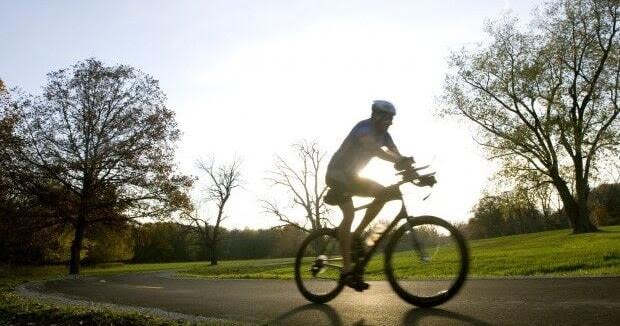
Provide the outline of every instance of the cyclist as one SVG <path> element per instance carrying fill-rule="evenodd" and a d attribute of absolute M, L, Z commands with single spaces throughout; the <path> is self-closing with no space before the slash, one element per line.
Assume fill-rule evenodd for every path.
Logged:
<path fill-rule="evenodd" d="M 368 288 L 361 275 L 357 275 L 353 270 L 351 255 L 352 239 L 355 239 L 356 251 L 361 250 L 362 243 L 358 241 L 365 228 L 376 216 L 387 201 L 399 199 L 401 195 L 398 187 L 387 188 L 376 182 L 359 176 L 358 174 L 367 164 L 371 158 L 376 157 L 394 163 L 396 169 L 402 170 L 414 162 L 413 158 L 401 155 L 387 130 L 391 124 L 396 111 L 394 105 L 388 101 L 378 100 L 373 102 L 371 117 L 356 124 L 329 162 L 326 175 L 326 183 L 330 189 L 324 199 L 325 203 L 339 206 L 343 214 L 343 219 L 338 229 L 339 240 L 343 256 L 343 271 L 342 276 L 346 285 L 358 291 L 364 290 Z M 367 210 L 363 219 L 355 231 L 351 234 L 351 226 L 354 215 L 352 195 L 375 198 Z"/>

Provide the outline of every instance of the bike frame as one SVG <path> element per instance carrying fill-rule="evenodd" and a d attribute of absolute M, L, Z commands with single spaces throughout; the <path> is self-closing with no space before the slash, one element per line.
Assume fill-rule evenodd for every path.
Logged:
<path fill-rule="evenodd" d="M 394 219 L 370 248 L 370 249 L 361 259 L 354 263 L 354 271 L 362 275 L 367 265 L 379 246 L 391 231 L 396 228 L 400 221 L 404 219 L 407 220 L 407 223 L 416 218 L 408 216 L 404 200 L 401 195 L 400 202 L 401 200 L 401 209 Z M 412 182 L 418 179 L 435 175 L 433 173 L 423 175 L 419 175 L 410 180 L 404 180 L 392 186 L 399 187 L 405 183 Z M 423 258 L 425 255 L 418 243 L 414 235 L 413 239 L 414 245 Z M 374 203 L 370 203 L 353 209 L 355 211 L 365 209 L 371 206 Z M 419 170 L 425 168 L 427 166 L 414 169 Z"/>

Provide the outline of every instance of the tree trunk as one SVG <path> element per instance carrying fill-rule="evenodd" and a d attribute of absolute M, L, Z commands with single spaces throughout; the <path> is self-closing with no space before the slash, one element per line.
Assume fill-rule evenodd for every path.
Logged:
<path fill-rule="evenodd" d="M 202 231 L 202 236 L 201 255 L 201 260 L 205 260 L 209 259 L 210 243 L 208 232 L 205 226 L 205 231 Z"/>
<path fill-rule="evenodd" d="M 85 220 L 84 216 L 80 216 L 75 227 L 75 232 L 74 239 L 71 246 L 71 256 L 69 266 L 69 275 L 78 275 L 80 268 L 80 253 L 82 245 L 85 227 Z"/>
<path fill-rule="evenodd" d="M 575 221 L 573 228 L 573 233 L 581 233 L 594 232 L 598 231 L 597 227 L 591 222 L 590 217 L 590 213 L 587 204 L 588 199 L 590 190 L 586 181 L 582 178 L 577 178 L 576 186 L 576 190 L 578 207 L 578 215 Z"/>
<path fill-rule="evenodd" d="M 219 226 L 222 218 L 223 210 L 223 205 L 220 205 L 217 221 L 213 229 L 213 234 L 211 239 L 210 264 L 210 265 L 214 266 L 217 265 L 218 256 L 217 253 L 217 248 L 219 232 Z"/>
<path fill-rule="evenodd" d="M 214 240 L 210 248 L 210 265 L 214 266 L 218 264 L 217 246 L 217 242 L 215 241 Z"/>
<path fill-rule="evenodd" d="M 566 184 L 563 180 L 559 179 L 554 182 L 559 194 L 566 213 L 569 219 L 570 225 L 573 229 L 573 233 L 577 234 L 579 233 L 594 232 L 598 230 L 590 221 L 586 202 L 583 200 L 587 201 L 587 190 L 584 194 L 584 189 L 578 190 L 577 193 L 578 199 L 576 200 L 572 195 Z"/>

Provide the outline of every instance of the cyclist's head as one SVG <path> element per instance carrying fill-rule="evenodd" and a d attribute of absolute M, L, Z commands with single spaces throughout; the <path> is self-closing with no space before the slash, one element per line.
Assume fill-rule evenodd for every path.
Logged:
<path fill-rule="evenodd" d="M 372 105 L 372 113 L 371 117 L 377 127 L 378 128 L 383 131 L 386 131 L 392 123 L 392 120 L 396 112 L 395 108 L 393 104 L 387 101 L 379 100 L 375 100 Z"/>
<path fill-rule="evenodd" d="M 375 100 L 372 105 L 372 110 L 373 114 L 377 113 L 384 114 L 392 115 L 392 116 L 396 114 L 396 112 L 395 108 L 393 104 L 387 101 L 381 100 Z"/>

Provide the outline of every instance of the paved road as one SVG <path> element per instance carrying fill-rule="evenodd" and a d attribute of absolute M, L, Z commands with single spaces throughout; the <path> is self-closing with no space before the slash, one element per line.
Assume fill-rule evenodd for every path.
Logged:
<path fill-rule="evenodd" d="M 583 324 L 620 325 L 620 278 L 529 279 L 497 280 L 469 280 L 459 294 L 449 302 L 435 309 L 421 309 L 410 306 L 393 293 L 387 282 L 370 282 L 371 289 L 361 294 L 346 288 L 338 297 L 326 305 L 309 304 L 298 292 L 293 281 L 265 280 L 200 280 L 172 278 L 160 273 L 153 273 L 70 279 L 52 281 L 40 286 L 40 291 L 50 294 L 60 294 L 69 298 L 145 307 L 155 307 L 168 311 L 228 319 L 252 323 L 270 323 L 288 325 L 458 325 L 466 324 L 487 325 L 574 325 Z"/>

